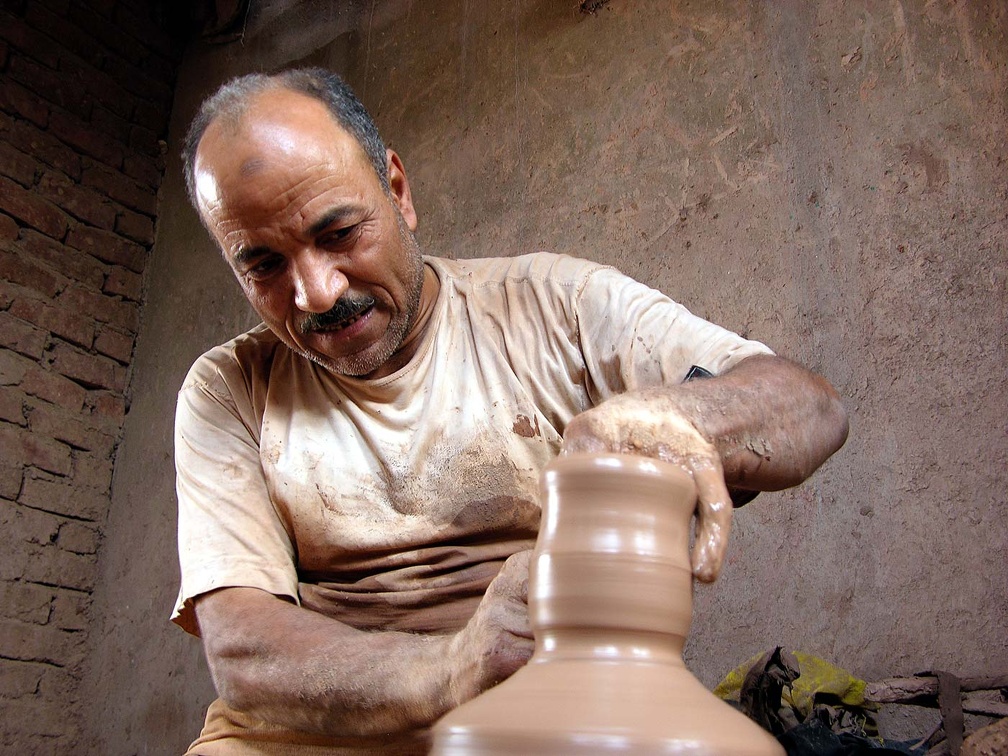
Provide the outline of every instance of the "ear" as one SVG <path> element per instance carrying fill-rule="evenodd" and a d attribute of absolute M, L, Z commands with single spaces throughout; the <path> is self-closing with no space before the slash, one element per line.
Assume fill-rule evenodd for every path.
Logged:
<path fill-rule="evenodd" d="M 415 231 L 417 227 L 417 216 L 413 204 L 409 185 L 402 162 L 395 151 L 387 148 L 387 168 L 389 176 L 389 184 L 392 201 L 396 204 L 408 227 L 411 231 Z"/>

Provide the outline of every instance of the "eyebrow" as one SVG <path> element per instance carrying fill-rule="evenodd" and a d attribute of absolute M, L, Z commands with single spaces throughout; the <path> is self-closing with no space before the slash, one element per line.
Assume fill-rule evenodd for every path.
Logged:
<path fill-rule="evenodd" d="M 273 250 L 270 247 L 263 245 L 252 247 L 240 247 L 232 257 L 232 264 L 237 267 L 241 267 L 253 260 L 270 254 Z"/>
<path fill-rule="evenodd" d="M 332 208 L 328 211 L 309 227 L 308 232 L 309 236 L 314 236 L 320 233 L 335 224 L 344 222 L 358 213 L 357 208 L 347 205 L 343 205 Z"/>

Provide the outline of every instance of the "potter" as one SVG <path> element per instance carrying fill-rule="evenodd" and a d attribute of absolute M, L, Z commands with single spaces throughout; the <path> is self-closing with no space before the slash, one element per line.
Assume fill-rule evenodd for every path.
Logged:
<path fill-rule="evenodd" d="M 427 753 L 432 723 L 522 669 L 535 649 L 526 603 L 530 554 L 540 527 L 539 482 L 544 468 L 559 457 L 616 453 L 651 459 L 680 471 L 697 495 L 698 538 L 691 569 L 703 581 L 718 576 L 730 526 L 733 495 L 796 485 L 843 444 L 848 426 L 840 399 L 825 380 L 755 342 L 705 321 L 662 294 L 606 266 L 579 259 L 504 247 L 489 249 L 481 260 L 454 260 L 451 247 L 422 251 L 413 234 L 419 222 L 404 158 L 385 147 L 368 114 L 338 77 L 317 69 L 235 79 L 205 102 L 189 133 L 183 158 L 192 203 L 262 323 L 197 359 L 179 392 L 175 433 L 181 580 L 173 621 L 201 637 L 218 695 L 189 754 Z M 697 367 L 714 377 L 686 381 Z"/>

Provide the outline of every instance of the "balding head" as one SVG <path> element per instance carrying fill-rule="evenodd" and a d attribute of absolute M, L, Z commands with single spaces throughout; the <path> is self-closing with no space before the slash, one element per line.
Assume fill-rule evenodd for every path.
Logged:
<path fill-rule="evenodd" d="M 286 89 L 306 95 L 323 103 L 336 122 L 353 137 L 366 154 L 384 189 L 389 191 L 389 179 L 385 146 L 371 117 L 352 91 L 338 75 L 320 68 L 307 68 L 285 71 L 274 75 L 251 74 L 235 78 L 224 84 L 204 102 L 191 124 L 184 143 L 182 155 L 187 192 L 191 203 L 199 211 L 194 168 L 199 145 L 209 125 L 218 121 L 237 132 L 252 100 L 258 94 L 275 89 Z"/>

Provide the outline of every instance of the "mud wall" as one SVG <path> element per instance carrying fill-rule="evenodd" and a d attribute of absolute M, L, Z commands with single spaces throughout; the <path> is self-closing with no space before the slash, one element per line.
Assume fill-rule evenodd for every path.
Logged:
<path fill-rule="evenodd" d="M 853 424 L 848 445 L 805 485 L 762 497 L 737 513 L 729 564 L 719 584 L 699 590 L 688 662 L 707 685 L 747 657 L 778 644 L 815 653 L 867 679 L 939 668 L 970 675 L 1008 668 L 1008 607 L 1004 586 L 1006 458 L 1005 334 L 1008 221 L 1008 12 L 1001 1 L 893 0 L 882 2 L 661 2 L 646 0 L 488 3 L 382 1 L 257 4 L 238 43 L 190 49 L 179 81 L 145 317 L 134 365 L 134 400 L 117 466 L 98 595 L 104 627 L 92 652 L 93 741 L 102 752 L 157 752 L 195 737 L 212 692 L 197 643 L 166 622 L 177 588 L 170 437 L 175 390 L 195 356 L 254 321 L 229 274 L 185 203 L 177 160 L 180 137 L 199 100 L 230 74 L 302 63 L 329 65 L 349 78 L 404 161 L 421 217 L 420 240 L 429 253 L 446 256 L 511 255 L 542 248 L 608 262 L 670 294 L 694 310 L 825 373 L 846 398 Z"/>

